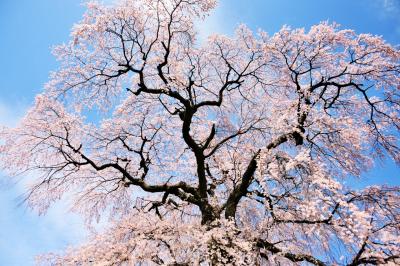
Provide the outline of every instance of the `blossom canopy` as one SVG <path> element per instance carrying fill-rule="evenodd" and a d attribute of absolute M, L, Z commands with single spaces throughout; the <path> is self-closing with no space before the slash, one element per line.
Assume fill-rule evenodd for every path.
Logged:
<path fill-rule="evenodd" d="M 244 25 L 239 26 L 234 36 L 214 35 L 200 45 L 194 22 L 204 18 L 217 4 L 212 0 L 123 0 L 109 6 L 89 1 L 83 18 L 72 30 L 70 42 L 56 47 L 54 52 L 61 64 L 20 124 L 14 128 L 5 128 L 0 131 L 0 165 L 11 174 L 34 173 L 26 198 L 32 208 L 44 213 L 51 204 L 65 195 L 71 199 L 73 210 L 82 214 L 89 224 L 103 217 L 110 217 L 111 221 L 107 229 L 94 235 L 85 245 L 69 249 L 63 254 L 48 254 L 40 257 L 40 263 L 56 265 L 294 265 L 302 263 L 314 265 L 400 264 L 400 187 L 372 186 L 358 191 L 344 185 L 343 178 L 360 175 L 372 167 L 375 161 L 387 156 L 400 163 L 399 131 L 400 127 L 400 50 L 377 36 L 356 33 L 325 22 L 315 25 L 308 30 L 285 27 L 271 36 L 261 31 L 256 35 Z"/>

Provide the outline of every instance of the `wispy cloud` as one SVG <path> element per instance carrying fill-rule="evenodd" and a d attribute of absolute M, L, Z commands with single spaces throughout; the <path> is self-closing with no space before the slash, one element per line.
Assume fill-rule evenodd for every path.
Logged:
<path fill-rule="evenodd" d="M 381 11 L 380 14 L 383 20 L 384 19 L 393 21 L 393 23 L 394 33 L 398 36 L 400 36 L 400 0 L 380 0 L 377 2 L 381 5 L 379 7 Z"/>
<path fill-rule="evenodd" d="M 12 105 L 0 99 L 0 126 L 5 126 L 12 127 L 17 125 L 19 120 L 22 118 L 25 113 L 27 109 L 27 105 L 26 107 L 23 103 L 13 103 Z"/>
<path fill-rule="evenodd" d="M 383 8 L 385 12 L 391 15 L 398 15 L 400 12 L 400 1 L 396 0 L 381 0 Z"/>
<path fill-rule="evenodd" d="M 23 206 L 19 206 L 20 201 L 16 198 L 22 193 L 22 188 L 17 185 L 0 192 L 0 209 L 4 215 L 0 219 L 0 265 L 34 265 L 34 257 L 42 253 L 53 251 L 59 251 L 65 248 L 67 245 L 79 243 L 86 234 L 83 229 L 82 222 L 76 215 L 66 214 L 66 206 L 61 202 L 52 207 L 46 216 L 40 216 Z"/>
<path fill-rule="evenodd" d="M 380 0 L 376 1 L 372 1 L 373 5 L 374 8 L 378 10 L 378 14 L 380 15 L 382 19 L 393 19 L 397 21 L 400 21 L 400 0 Z"/>
<path fill-rule="evenodd" d="M 25 184 L 32 176 L 19 177 L 15 179 L 0 171 L 0 211 L 5 215 L 0 216 L 0 265 L 33 265 L 35 256 L 43 253 L 60 250 L 64 249 L 67 245 L 74 244 L 81 242 L 86 234 L 82 219 L 75 214 L 68 213 L 69 207 L 65 201 L 61 201 L 52 206 L 46 215 L 38 217 L 37 213 L 27 208 L 25 204 L 21 204 L 21 196 L 25 191 Z M 28 110 L 28 105 L 22 102 L 18 103 L 8 103 L 4 100 L 0 98 L 0 126 L 15 127 Z"/>

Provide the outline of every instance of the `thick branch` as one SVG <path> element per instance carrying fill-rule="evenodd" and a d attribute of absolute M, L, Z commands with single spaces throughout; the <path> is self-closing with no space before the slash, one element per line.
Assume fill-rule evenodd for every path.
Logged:
<path fill-rule="evenodd" d="M 296 254 L 284 251 L 268 241 L 259 239 L 256 244 L 258 248 L 261 248 L 266 250 L 274 254 L 278 254 L 288 259 L 293 262 L 300 262 L 305 261 L 318 266 L 324 266 L 328 265 L 326 264 L 320 260 L 310 255 L 304 254 Z"/>

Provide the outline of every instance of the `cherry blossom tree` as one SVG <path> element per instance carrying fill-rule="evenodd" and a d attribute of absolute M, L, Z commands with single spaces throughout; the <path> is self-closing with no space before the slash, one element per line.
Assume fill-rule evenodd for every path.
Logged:
<path fill-rule="evenodd" d="M 335 24 L 321 23 L 307 30 L 284 27 L 273 36 L 261 31 L 256 35 L 245 26 L 238 27 L 234 36 L 213 35 L 200 45 L 194 24 L 203 19 L 216 5 L 215 0 L 123 0 L 111 6 L 89 1 L 83 20 L 73 27 L 70 42 L 56 47 L 54 53 L 60 61 L 60 69 L 53 73 L 43 92 L 37 96 L 34 105 L 16 128 L 1 129 L 1 164 L 11 175 L 30 174 L 26 197 L 28 205 L 42 213 L 63 196 L 71 201 L 72 210 L 82 214 L 89 225 L 104 217 L 109 223 L 106 229 L 93 234 L 86 244 L 68 249 L 62 254 L 48 254 L 38 258 L 43 265 L 366 265 L 400 264 L 400 187 L 373 186 L 358 190 L 345 186 L 344 179 L 361 175 L 381 159 L 390 157 L 400 164 L 399 130 L 400 126 L 400 50 L 384 41 L 381 37 L 341 29 Z"/>

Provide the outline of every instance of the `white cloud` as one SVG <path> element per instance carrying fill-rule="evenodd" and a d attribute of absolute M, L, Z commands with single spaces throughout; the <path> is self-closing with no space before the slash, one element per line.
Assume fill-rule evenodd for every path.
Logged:
<path fill-rule="evenodd" d="M 79 243 L 86 234 L 83 228 L 82 221 L 78 216 L 66 213 L 66 206 L 61 202 L 52 207 L 46 215 L 40 217 L 34 212 L 28 209 L 24 205 L 20 205 L 20 199 L 18 199 L 22 192 L 21 186 L 7 186 L 0 190 L 0 209 L 4 215 L 0 216 L 0 265 L 34 265 L 34 257 L 40 254 L 55 251 L 62 251 L 67 245 Z"/>
<path fill-rule="evenodd" d="M 64 249 L 66 245 L 76 244 L 82 241 L 86 233 L 82 219 L 77 215 L 68 212 L 67 201 L 61 201 L 53 205 L 46 214 L 38 217 L 37 213 L 27 208 L 25 204 L 21 204 L 21 196 L 26 192 L 25 187 L 28 180 L 33 178 L 28 176 L 13 178 L 0 171 L 0 209 L 3 215 L 0 218 L 0 259 L 0 265 L 34 265 L 33 257 L 42 253 L 55 251 Z M 0 99 L 0 126 L 15 127 L 27 111 L 28 105 L 22 102 L 18 103 L 6 103 L 4 99 Z"/>
<path fill-rule="evenodd" d="M 399 12 L 399 8 L 400 2 L 395 0 L 383 0 L 382 2 L 385 11 L 391 13 L 397 13 Z"/>
<path fill-rule="evenodd" d="M 379 8 L 380 11 L 378 13 L 382 20 L 388 20 L 392 21 L 393 26 L 394 30 L 394 34 L 399 35 L 400 35 L 400 0 L 380 0 L 376 2 L 375 3 L 375 7 Z M 376 3 L 378 3 L 377 7 Z"/>
<path fill-rule="evenodd" d="M 17 125 L 19 120 L 22 118 L 25 113 L 27 109 L 27 106 L 22 103 L 13 103 L 13 105 L 6 103 L 2 100 L 0 98 L 0 126 L 5 126 L 12 127 Z"/>
<path fill-rule="evenodd" d="M 26 190 L 26 185 L 35 176 L 35 172 L 28 175 L 16 177 L 10 177 L 0 171 L 0 209 L 2 213 L 7 215 L 0 216 L 0 238 L 2 243 L 0 243 L 0 265 L 34 265 L 34 258 L 38 255 L 51 252 L 62 252 L 67 246 L 80 244 L 88 234 L 82 218 L 76 214 L 69 212 L 69 203 L 65 196 L 59 201 L 53 204 L 45 214 L 41 216 L 34 210 L 30 209 L 23 201 Z"/>
<path fill-rule="evenodd" d="M 395 19 L 398 20 L 400 19 L 400 0 L 380 0 L 377 2 L 381 11 L 381 15 L 386 18 L 390 17 Z"/>

